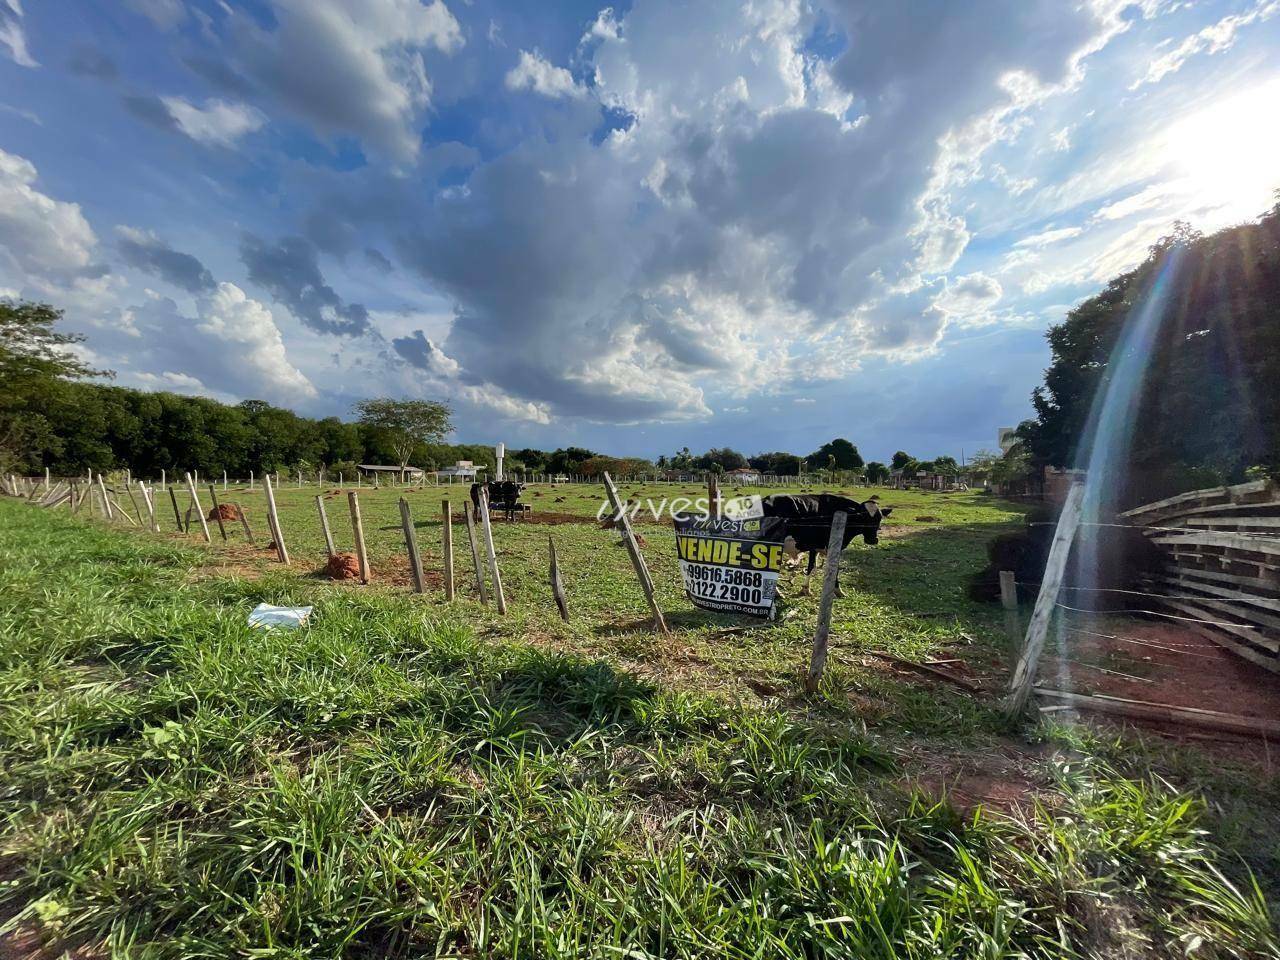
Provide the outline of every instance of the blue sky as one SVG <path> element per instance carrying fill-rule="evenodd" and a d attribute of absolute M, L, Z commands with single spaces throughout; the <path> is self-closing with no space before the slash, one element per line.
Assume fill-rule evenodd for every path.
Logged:
<path fill-rule="evenodd" d="M 1029 396 L 1049 359 L 1042 332 L 1184 218 L 1206 231 L 1261 214 L 1280 185 L 1280 0 L 1213 3 L 1032 0 L 900 3 L 781 0 L 539 4 L 454 0 L 62 1 L 0 0 L 0 294 L 46 300 L 66 309 L 66 326 L 87 334 L 86 354 L 127 386 L 273 401 L 312 415 L 344 414 L 363 395 L 448 398 L 461 440 L 547 447 L 571 444 L 649 457 L 685 446 L 809 452 L 837 434 L 882 460 L 901 447 L 923 457 L 994 447 L 997 428 L 1030 416 Z"/>

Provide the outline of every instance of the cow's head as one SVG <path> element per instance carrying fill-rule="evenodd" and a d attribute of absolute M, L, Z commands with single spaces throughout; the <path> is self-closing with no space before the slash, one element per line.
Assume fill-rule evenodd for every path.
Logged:
<path fill-rule="evenodd" d="M 875 500 L 870 500 L 858 505 L 860 509 L 856 522 L 852 516 L 850 521 L 855 523 L 857 533 L 861 534 L 868 545 L 874 545 L 878 543 L 878 534 L 882 520 L 893 512 L 893 507 L 881 508 Z"/>

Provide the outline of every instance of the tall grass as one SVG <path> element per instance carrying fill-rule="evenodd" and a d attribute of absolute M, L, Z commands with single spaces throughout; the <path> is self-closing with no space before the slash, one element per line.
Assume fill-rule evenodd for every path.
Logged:
<path fill-rule="evenodd" d="M 1061 767 L 1056 788 L 1021 818 L 960 817 L 949 805 L 901 791 L 894 753 L 858 724 L 770 713 L 656 685 L 592 660 L 477 639 L 457 612 L 428 613 L 407 598 L 325 590 L 289 578 L 188 580 L 196 555 L 3 502 L 0 506 L 0 877 L 10 925 L 35 924 L 49 936 L 101 942 L 117 957 L 487 957 L 980 958 L 1132 955 L 1273 956 L 1277 945 L 1268 905 L 1255 887 L 1230 881 L 1202 828 L 1200 804 L 1154 779 L 1124 779 L 1099 760 Z M 251 632 L 244 618 L 257 601 L 315 603 L 312 623 L 300 632 Z"/>

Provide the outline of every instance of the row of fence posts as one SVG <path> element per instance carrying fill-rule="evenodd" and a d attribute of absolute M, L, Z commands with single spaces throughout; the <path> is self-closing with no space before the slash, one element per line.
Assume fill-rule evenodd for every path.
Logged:
<path fill-rule="evenodd" d="M 825 668 L 847 513 L 839 512 L 833 517 L 810 663 L 805 679 L 805 688 L 810 694 L 817 690 Z M 492 528 L 487 492 L 481 487 L 478 509 L 481 528 L 478 532 L 471 509 L 463 511 L 474 575 L 481 603 L 489 604 L 490 587 L 499 614 L 506 615 L 507 606 Z M 601 476 L 613 514 L 652 618 L 653 630 L 668 636 L 670 632 L 627 510 L 609 473 Z M 97 492 L 108 520 L 117 514 L 134 524 L 133 519 L 108 492 L 103 475 L 90 473 L 86 491 L 80 493 L 77 480 L 61 482 L 54 489 L 46 472 L 42 505 L 51 507 L 69 499 L 73 514 Z M 197 475 L 185 471 L 182 481 L 192 501 L 184 517 L 173 485 L 167 486 L 177 531 L 190 533 L 192 513 L 196 514 L 206 543 L 212 540 L 207 517 L 199 497 Z M 399 508 L 414 593 L 425 593 L 426 585 L 410 503 L 401 496 Z M 275 498 L 280 478 L 266 474 L 262 477 L 267 509 L 267 524 L 279 563 L 291 564 Z M 455 598 L 455 573 L 451 501 L 442 499 L 442 535 L 445 600 Z M 371 576 L 358 492 L 352 490 L 347 495 L 360 580 L 367 585 Z M 548 580 L 559 615 L 568 622 L 569 611 L 554 540 L 548 532 L 549 567 Z M 138 485 L 147 513 L 147 525 L 155 532 L 160 532 L 156 487 L 139 480 Z M 337 554 L 323 494 L 314 498 L 328 559 Z M 724 503 L 715 474 L 708 477 L 708 501 L 712 517 L 721 517 Z M 215 485 L 209 482 L 208 490 L 221 539 L 229 539 Z M 10 476 L 7 492 L 34 497 L 39 488 Z M 243 505 L 234 505 L 247 542 L 255 540 Z M 124 486 L 138 518 L 136 526 L 145 522 L 127 477 Z M 159 490 L 166 490 L 166 477 L 162 474 Z M 481 560 L 481 532 L 486 563 Z M 1014 594 L 1012 618 L 1017 618 Z M 1007 587 L 1002 573 L 1002 592 Z"/>

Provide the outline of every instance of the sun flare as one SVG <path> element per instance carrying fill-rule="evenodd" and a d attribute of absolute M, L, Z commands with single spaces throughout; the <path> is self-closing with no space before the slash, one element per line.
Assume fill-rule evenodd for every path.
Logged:
<path fill-rule="evenodd" d="M 1161 148 L 1180 176 L 1177 188 L 1197 209 L 1203 210 L 1213 225 L 1254 217 L 1270 206 L 1275 192 L 1280 186 L 1280 127 L 1273 122 L 1280 107 L 1280 77 L 1238 94 L 1231 95 L 1173 124 Z"/>

